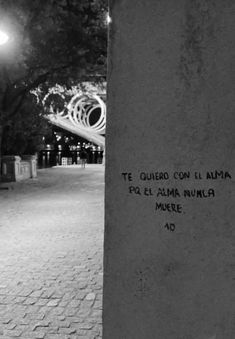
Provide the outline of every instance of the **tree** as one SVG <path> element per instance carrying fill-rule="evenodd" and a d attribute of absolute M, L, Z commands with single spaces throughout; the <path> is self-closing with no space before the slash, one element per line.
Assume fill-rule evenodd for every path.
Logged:
<path fill-rule="evenodd" d="M 41 113 L 40 107 L 35 103 L 36 97 L 34 102 L 30 96 L 29 98 L 25 100 L 14 119 L 4 128 L 2 140 L 2 153 L 9 155 L 9 154 L 14 155 L 33 154 L 42 149 L 44 145 L 44 136 L 50 133 L 50 129 L 51 129 L 46 120 Z"/>
<path fill-rule="evenodd" d="M 32 90 L 43 84 L 44 89 L 51 87 L 57 83 L 70 86 L 79 82 L 89 80 L 96 81 L 105 79 L 106 71 L 107 28 L 105 21 L 107 10 L 107 0 L 17 0 L 0 0 L 0 15 L 1 29 L 5 29 L 11 38 L 8 44 L 0 46 L 0 150 L 2 143 L 2 138 L 20 118 L 27 113 L 33 117 L 35 112 L 31 105 L 34 101 Z M 21 127 L 18 133 L 22 133 Z"/>

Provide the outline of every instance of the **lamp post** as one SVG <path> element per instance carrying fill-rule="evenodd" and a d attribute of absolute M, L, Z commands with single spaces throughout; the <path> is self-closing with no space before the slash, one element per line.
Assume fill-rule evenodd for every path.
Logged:
<path fill-rule="evenodd" d="M 8 34 L 5 32 L 1 30 L 0 31 L 0 47 L 8 42 L 9 38 Z M 0 125 L 0 183 L 1 181 L 2 171 L 1 169 L 2 165 L 1 148 L 1 144 L 3 129 L 1 123 Z"/>

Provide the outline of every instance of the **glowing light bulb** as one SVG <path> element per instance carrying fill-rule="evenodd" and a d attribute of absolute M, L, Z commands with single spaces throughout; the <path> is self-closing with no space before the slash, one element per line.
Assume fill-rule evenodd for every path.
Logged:
<path fill-rule="evenodd" d="M 8 39 L 9 41 L 9 37 L 5 32 L 1 31 L 0 31 L 0 45 L 2 45 L 6 43 L 7 43 Z"/>
<path fill-rule="evenodd" d="M 106 23 L 107 25 L 111 24 L 112 20 L 108 12 L 106 15 Z"/>

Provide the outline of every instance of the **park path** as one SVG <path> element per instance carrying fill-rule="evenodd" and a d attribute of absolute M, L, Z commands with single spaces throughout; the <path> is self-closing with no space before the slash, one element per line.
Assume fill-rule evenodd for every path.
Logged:
<path fill-rule="evenodd" d="M 39 171 L 38 178 L 18 183 L 2 184 L 3 187 L 9 186 L 8 190 L 0 190 L 0 338 L 17 338 L 32 339 L 36 338 L 55 339 L 97 339 L 102 337 L 102 268 L 103 246 L 103 209 L 104 165 L 88 165 L 85 170 L 77 166 L 44 169 Z"/>

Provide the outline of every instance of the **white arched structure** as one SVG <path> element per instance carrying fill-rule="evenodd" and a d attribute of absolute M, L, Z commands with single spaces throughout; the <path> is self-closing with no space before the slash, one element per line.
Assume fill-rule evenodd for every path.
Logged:
<path fill-rule="evenodd" d="M 60 112 L 58 111 L 54 114 L 52 106 L 51 109 L 52 113 L 47 116 L 51 123 L 82 137 L 104 148 L 105 143 L 105 139 L 104 135 L 105 133 L 106 119 L 106 105 L 102 98 L 98 94 L 94 93 L 81 93 L 81 92 L 74 95 L 65 109 Z M 58 93 L 56 94 L 59 94 L 63 100 L 64 98 L 63 94 Z M 50 93 L 44 98 L 44 103 L 50 94 Z"/>

